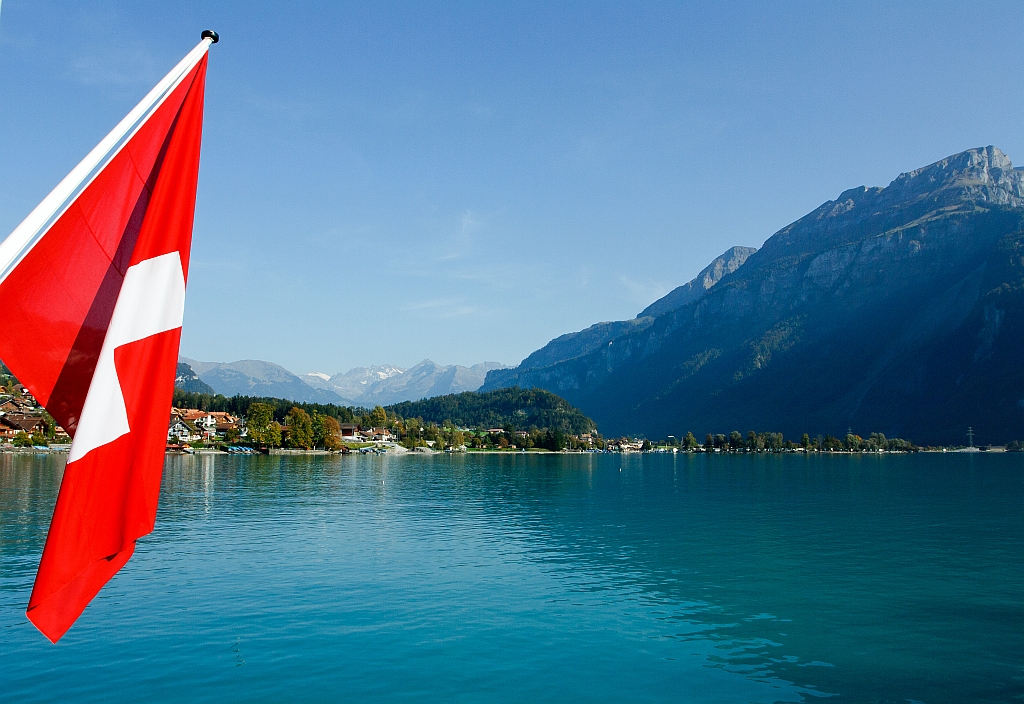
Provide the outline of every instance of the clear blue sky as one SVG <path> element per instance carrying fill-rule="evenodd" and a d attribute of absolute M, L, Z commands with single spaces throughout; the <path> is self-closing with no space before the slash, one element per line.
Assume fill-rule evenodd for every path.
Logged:
<path fill-rule="evenodd" d="M 877 3 L 554 3 L 94 2 L 4 0 L 0 20 L 0 231 L 7 234 L 103 135 L 196 43 L 202 28 L 218 29 L 223 41 L 211 49 L 203 157 L 182 353 L 203 360 L 268 359 L 301 373 L 385 362 L 408 366 L 428 357 L 440 363 L 517 362 L 553 337 L 601 321 L 631 317 L 661 294 L 686 281 L 729 245 L 759 245 L 775 231 L 851 186 L 886 184 L 899 174 L 970 147 L 994 144 L 1024 164 L 1024 3 Z"/>

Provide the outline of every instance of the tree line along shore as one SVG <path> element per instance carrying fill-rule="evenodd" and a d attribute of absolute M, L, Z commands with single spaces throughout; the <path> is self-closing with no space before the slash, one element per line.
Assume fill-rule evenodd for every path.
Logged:
<path fill-rule="evenodd" d="M 737 430 L 726 434 L 706 434 L 702 443 L 692 432 L 654 442 L 643 438 L 604 438 L 597 430 L 595 423 L 560 398 L 545 391 L 512 388 L 483 393 L 470 392 L 370 409 L 311 403 L 295 403 L 281 399 L 175 392 L 175 407 L 232 412 L 244 418 L 248 436 L 244 441 L 254 447 L 341 450 L 361 444 L 343 434 L 343 429 L 359 429 L 362 441 L 387 440 L 410 449 L 516 451 L 529 450 L 566 451 L 756 453 L 799 452 L 812 453 L 915 452 L 923 449 L 908 440 L 872 433 L 865 437 L 849 432 L 843 437 L 803 434 L 797 442 L 784 437 L 782 433 L 749 431 L 745 436 Z M 1024 449 L 1021 444 L 1006 449 Z"/>
<path fill-rule="evenodd" d="M 597 432 L 595 423 L 555 394 L 539 390 L 505 389 L 486 393 L 469 392 L 369 409 L 328 404 L 300 403 L 273 398 L 200 394 L 175 390 L 174 407 L 235 414 L 243 419 L 242 428 L 225 434 L 222 442 L 266 448 L 318 449 L 341 451 L 374 442 L 391 442 L 409 449 L 459 450 L 516 449 L 559 451 L 570 450 L 604 449 L 605 441 Z"/>
<path fill-rule="evenodd" d="M 851 432 L 842 437 L 803 434 L 799 440 L 786 439 L 782 433 L 749 431 L 745 436 L 737 430 L 724 434 L 707 433 L 701 442 L 692 431 L 655 441 L 633 437 L 605 438 L 598 431 L 595 422 L 559 396 L 543 390 L 512 388 L 483 392 L 465 392 L 369 409 L 331 404 L 301 403 L 275 398 L 194 393 L 175 389 L 173 404 L 175 408 L 234 414 L 242 421 L 237 426 L 195 444 L 212 446 L 243 445 L 258 448 L 285 448 L 344 451 L 376 442 L 390 442 L 410 449 L 516 451 L 722 452 L 826 452 L 830 453 L 893 452 L 952 449 L 940 447 L 919 447 L 911 441 L 872 432 L 865 438 Z M 4 367 L 0 369 L 0 448 L 44 447 L 55 444 L 65 448 L 71 439 Z M 1023 451 L 1024 442 L 1014 441 L 1001 450 Z"/>

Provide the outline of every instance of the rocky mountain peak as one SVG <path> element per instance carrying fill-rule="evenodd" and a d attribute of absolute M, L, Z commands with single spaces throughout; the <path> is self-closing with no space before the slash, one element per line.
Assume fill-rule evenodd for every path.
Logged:
<path fill-rule="evenodd" d="M 1024 172 L 1014 169 L 1008 157 L 996 147 L 988 146 L 960 152 L 921 168 L 901 174 L 886 187 L 858 187 L 844 191 L 836 200 L 828 201 L 811 213 L 784 228 L 767 240 L 748 269 L 764 267 L 778 258 L 821 251 L 861 239 L 865 233 L 881 234 L 912 223 L 935 222 L 955 215 L 964 216 L 973 212 L 979 205 L 985 208 L 992 206 L 1016 208 L 1024 207 Z"/>
<path fill-rule="evenodd" d="M 735 272 L 757 249 L 752 247 L 734 246 L 715 259 L 691 281 L 678 287 L 646 308 L 638 314 L 636 318 L 655 317 L 679 308 L 700 298 L 726 275 Z"/>
<path fill-rule="evenodd" d="M 693 430 L 699 435 L 716 429 L 773 427 L 788 432 L 842 433 L 851 426 L 931 442 L 954 442 L 967 426 L 983 427 L 993 442 L 1019 438 L 1024 424 L 1024 377 L 1019 360 L 1024 341 L 1024 271 L 1019 254 L 1024 250 L 1024 176 L 1001 151 L 992 146 L 967 150 L 898 176 L 885 188 L 860 186 L 848 190 L 776 233 L 729 274 L 726 253 L 721 267 L 715 267 L 667 297 L 672 309 L 653 319 L 649 308 L 629 328 L 613 329 L 609 322 L 555 339 L 515 369 L 489 373 L 484 390 L 510 386 L 546 388 L 580 407 L 609 434 L 640 433 L 658 437 Z"/>
<path fill-rule="evenodd" d="M 899 175 L 886 190 L 903 197 L 934 193 L 949 189 L 961 190 L 961 197 L 973 198 L 991 203 L 1016 207 L 1024 206 L 1024 173 L 1014 170 L 1011 160 L 999 149 L 991 145 L 986 147 L 973 148 L 945 158 L 927 166 Z"/>

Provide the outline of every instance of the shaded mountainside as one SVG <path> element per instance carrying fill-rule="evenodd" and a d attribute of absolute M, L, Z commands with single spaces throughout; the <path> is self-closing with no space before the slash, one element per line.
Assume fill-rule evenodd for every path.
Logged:
<path fill-rule="evenodd" d="M 175 388 L 187 392 L 205 394 L 211 394 L 215 393 L 214 389 L 199 378 L 189 364 L 178 361 L 175 382 L 174 384 Z"/>
<path fill-rule="evenodd" d="M 651 305 L 631 320 L 598 323 L 582 331 L 561 335 L 530 355 L 516 369 L 504 369 L 489 373 L 481 389 L 486 390 L 517 385 L 519 373 L 524 370 L 542 368 L 585 355 L 628 333 L 641 332 L 650 326 L 658 315 L 674 310 L 702 297 L 725 275 L 738 269 L 756 249 L 736 246 L 731 248 L 717 258 L 691 281 L 675 289 Z"/>
<path fill-rule="evenodd" d="M 772 236 L 761 249 L 694 300 L 657 316 L 650 324 L 613 338 L 585 354 L 539 367 L 492 372 L 483 388 L 514 385 L 550 389 L 592 416 L 606 433 L 676 434 L 774 428 L 787 434 L 879 431 L 923 443 L 961 443 L 969 425 L 983 443 L 1024 438 L 1024 368 L 1019 362 L 1024 339 L 1024 177 L 997 148 L 971 149 L 897 178 L 887 188 L 853 188 Z"/>
<path fill-rule="evenodd" d="M 537 389 L 529 390 L 509 388 L 484 393 L 468 392 L 391 405 L 386 408 L 405 418 L 421 418 L 425 421 L 439 424 L 450 421 L 460 427 L 509 428 L 516 430 L 528 430 L 532 428 L 558 430 L 573 435 L 578 435 L 596 430 L 594 422 L 564 400 L 549 392 Z"/>
<path fill-rule="evenodd" d="M 726 275 L 732 273 L 745 263 L 749 256 L 756 252 L 756 248 L 736 246 L 731 248 L 714 260 L 691 281 L 675 289 L 638 314 L 637 318 L 656 317 L 679 308 L 700 298 Z"/>
<path fill-rule="evenodd" d="M 645 329 L 653 322 L 653 318 L 646 317 L 630 320 L 598 323 L 584 330 L 559 336 L 540 349 L 531 354 L 519 365 L 518 370 L 541 368 L 586 354 L 602 346 L 611 340 L 633 331 Z M 502 371 L 495 374 L 489 374 L 488 379 L 501 377 Z M 507 373 L 512 374 L 517 370 L 507 370 Z"/>

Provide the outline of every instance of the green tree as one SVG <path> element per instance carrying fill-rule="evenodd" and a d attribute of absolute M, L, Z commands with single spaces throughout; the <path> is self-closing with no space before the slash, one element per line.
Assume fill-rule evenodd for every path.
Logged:
<path fill-rule="evenodd" d="M 742 434 L 738 431 L 735 430 L 730 433 L 729 438 L 729 445 L 730 449 L 735 450 L 744 448 L 744 440 Z"/>
<path fill-rule="evenodd" d="M 250 440 L 257 445 L 269 447 L 275 447 L 281 445 L 281 432 L 280 427 L 274 419 L 274 410 L 271 405 L 263 403 L 253 403 L 249 406 L 246 416 L 246 424 Z"/>
<path fill-rule="evenodd" d="M 42 414 L 41 422 L 42 428 L 42 435 L 46 438 L 50 440 L 54 439 L 57 424 L 50 414 L 44 411 Z"/>
<path fill-rule="evenodd" d="M 387 422 L 387 412 L 379 405 L 372 410 L 368 416 L 368 422 L 374 427 L 384 427 Z"/>
<path fill-rule="evenodd" d="M 843 443 L 838 439 L 828 434 L 821 443 L 821 447 L 826 451 L 833 452 L 843 450 Z"/>
<path fill-rule="evenodd" d="M 312 415 L 313 441 L 315 447 L 321 447 L 324 449 L 332 451 L 340 449 L 342 444 L 340 425 L 336 419 L 331 416 L 321 414 L 315 410 Z"/>
<path fill-rule="evenodd" d="M 715 442 L 714 437 L 711 433 L 707 433 L 705 439 L 704 448 L 706 452 L 710 452 L 714 447 Z"/>
<path fill-rule="evenodd" d="M 811 441 L 809 436 L 806 432 L 802 436 L 800 443 L 800 447 L 806 450 L 810 449 L 811 445 Z"/>
<path fill-rule="evenodd" d="M 312 449 L 314 442 L 313 424 L 310 415 L 305 411 L 297 407 L 293 407 L 289 412 L 286 418 L 287 436 L 287 442 L 289 447 L 301 449 Z"/>
<path fill-rule="evenodd" d="M 746 449 L 749 451 L 755 451 L 763 448 L 763 439 L 756 432 L 751 430 L 748 433 L 746 441 Z"/>
<path fill-rule="evenodd" d="M 28 447 L 32 445 L 32 441 L 28 434 L 23 431 L 19 431 L 21 432 L 16 433 L 12 440 L 14 447 Z"/>
<path fill-rule="evenodd" d="M 698 447 L 698 443 L 693 433 L 688 431 L 685 436 L 683 442 L 683 446 L 686 451 L 691 452 L 695 451 Z"/>

